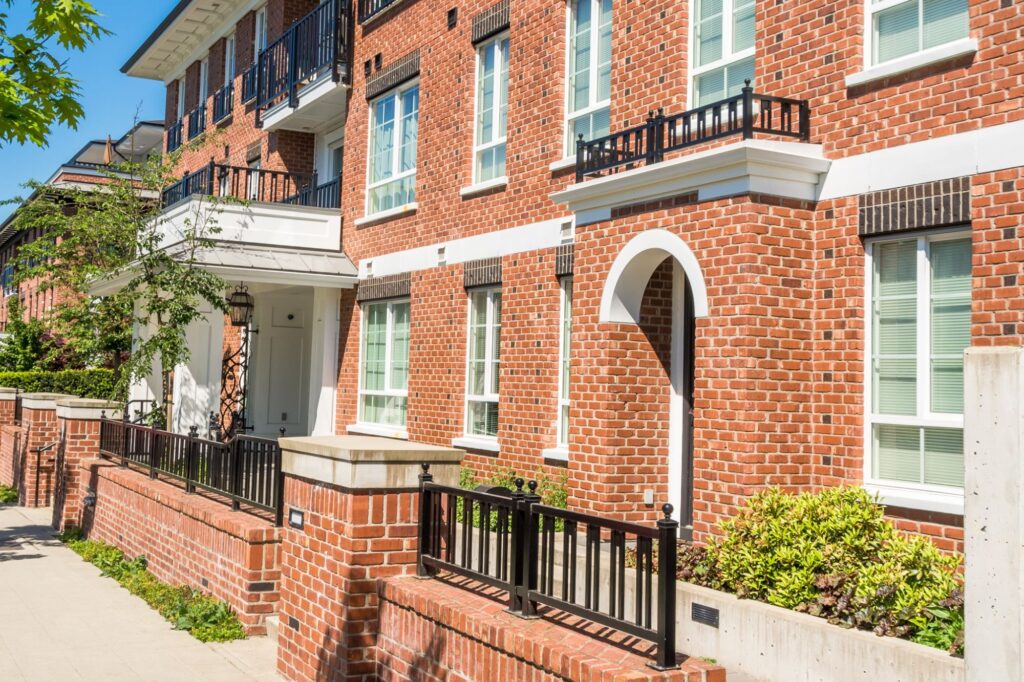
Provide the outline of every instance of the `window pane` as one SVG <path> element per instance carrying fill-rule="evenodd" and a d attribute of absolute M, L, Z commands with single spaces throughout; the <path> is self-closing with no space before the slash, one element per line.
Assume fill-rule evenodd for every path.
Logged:
<path fill-rule="evenodd" d="M 370 179 L 371 183 L 383 180 L 392 175 L 392 158 L 394 142 L 395 97 L 386 97 L 374 104 L 374 126 L 371 143 L 372 162 Z"/>
<path fill-rule="evenodd" d="M 419 100 L 418 87 L 414 87 L 402 94 L 402 143 L 399 172 L 415 169 L 416 163 L 418 128 L 418 106 Z"/>
<path fill-rule="evenodd" d="M 920 462 L 921 458 L 921 429 L 916 427 L 885 425 L 876 425 L 874 429 L 875 452 L 874 463 L 874 477 L 877 479 L 917 483 L 921 482 Z"/>
<path fill-rule="evenodd" d="M 877 13 L 874 20 L 875 32 L 875 63 L 881 63 L 913 53 L 919 50 L 918 0 L 911 0 L 905 3 Z"/>
<path fill-rule="evenodd" d="M 754 0 L 736 0 L 733 15 L 733 52 L 738 52 L 753 47 L 755 43 L 755 9 Z"/>
<path fill-rule="evenodd" d="M 477 127 L 477 144 L 486 144 L 494 139 L 495 77 L 495 54 L 496 44 L 492 43 L 482 49 L 480 55 L 477 102 L 478 106 Z"/>
<path fill-rule="evenodd" d="M 364 312 L 366 319 L 363 328 L 364 335 L 363 344 L 363 390 L 384 390 L 386 335 L 386 307 L 383 303 L 365 306 Z"/>
<path fill-rule="evenodd" d="M 925 466 L 924 484 L 958 487 L 963 487 L 964 480 L 963 432 L 959 429 L 924 428 Z"/>
<path fill-rule="evenodd" d="M 917 363 L 916 359 L 917 341 L 917 247 L 915 239 L 876 245 L 874 256 L 874 293 L 872 305 L 874 411 L 883 414 L 914 415 L 917 411 Z"/>
<path fill-rule="evenodd" d="M 695 79 L 696 97 L 697 106 L 702 106 L 725 99 L 725 78 L 726 74 L 725 67 L 713 70 L 699 76 Z"/>
<path fill-rule="evenodd" d="M 723 47 L 722 42 L 723 36 L 722 15 L 723 11 L 722 0 L 698 0 L 697 7 L 698 19 L 696 33 L 697 51 L 696 49 L 697 65 L 708 64 L 722 58 L 723 54 Z"/>
<path fill-rule="evenodd" d="M 610 109 L 605 108 L 587 115 L 582 116 L 574 120 L 571 130 L 571 149 L 575 149 L 576 142 L 582 133 L 584 140 L 592 140 L 609 135 L 610 128 Z"/>
<path fill-rule="evenodd" d="M 575 111 L 586 107 L 590 102 L 591 37 L 592 9 L 591 0 L 579 0 L 573 4 L 572 13 L 572 24 L 570 28 L 572 39 L 570 50 L 570 82 L 569 86 L 570 96 L 570 111 Z"/>
<path fill-rule="evenodd" d="M 597 91 L 594 103 L 604 101 L 610 98 L 612 23 L 611 0 L 600 0 L 597 61 Z"/>
<path fill-rule="evenodd" d="M 507 121 L 508 87 L 509 51 L 510 48 L 509 39 L 504 39 L 501 44 L 500 74 L 499 85 L 499 100 L 500 104 L 498 137 L 503 139 L 506 135 Z"/>
<path fill-rule="evenodd" d="M 952 241 L 937 241 L 930 245 L 932 280 L 931 315 L 931 408 L 934 412 L 963 413 L 963 352 L 970 344 L 971 290 L 971 239 L 959 239 Z"/>
<path fill-rule="evenodd" d="M 925 49 L 957 40 L 968 36 L 968 5 L 967 0 L 923 0 L 923 48 Z"/>
<path fill-rule="evenodd" d="M 498 407 L 498 403 L 490 402 L 474 401 L 469 403 L 469 434 L 490 437 L 497 437 Z"/>
<path fill-rule="evenodd" d="M 392 337 L 391 374 L 389 384 L 389 390 L 403 390 L 407 388 L 409 364 L 409 328 L 410 304 L 406 302 L 392 305 Z"/>

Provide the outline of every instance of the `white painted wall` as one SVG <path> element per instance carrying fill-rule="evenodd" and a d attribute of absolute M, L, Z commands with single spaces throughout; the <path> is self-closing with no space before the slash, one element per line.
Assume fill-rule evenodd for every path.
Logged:
<path fill-rule="evenodd" d="M 219 412 L 219 401 L 221 382 L 221 367 L 223 348 L 224 315 L 207 304 L 202 311 L 204 316 L 190 324 L 185 331 L 190 354 L 189 362 L 175 368 L 173 391 L 174 401 L 171 427 L 175 433 L 188 433 L 191 426 L 197 426 L 203 435 L 209 423 L 210 411 Z"/>
<path fill-rule="evenodd" d="M 313 436 L 335 435 L 335 412 L 337 388 L 340 317 L 340 289 L 314 288 L 313 293 L 313 314 L 310 351 L 309 384 L 308 433 Z"/>
<path fill-rule="evenodd" d="M 999 348 L 969 348 L 965 355 L 965 500 L 966 606 L 965 641 L 967 682 L 1015 681 L 1024 679 L 1024 487 L 1024 468 L 1021 461 L 1024 450 L 1024 349 L 1017 347 Z"/>

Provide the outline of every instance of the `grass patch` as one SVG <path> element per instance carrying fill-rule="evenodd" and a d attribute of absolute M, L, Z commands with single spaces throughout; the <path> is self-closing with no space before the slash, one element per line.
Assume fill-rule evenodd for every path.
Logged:
<path fill-rule="evenodd" d="M 116 547 L 97 541 L 83 539 L 81 531 L 75 528 L 71 528 L 60 534 L 59 539 L 86 561 L 98 567 L 104 576 L 112 578 L 131 593 L 141 598 L 151 607 L 156 610 L 178 630 L 185 630 L 201 642 L 221 642 L 246 638 L 244 630 L 236 615 L 227 603 L 189 587 L 183 586 L 175 587 L 159 581 L 147 570 L 145 557 L 128 558 Z"/>
<path fill-rule="evenodd" d="M 0 484 L 0 505 L 7 504 L 16 504 L 19 498 L 18 491 L 14 488 L 6 485 Z"/>

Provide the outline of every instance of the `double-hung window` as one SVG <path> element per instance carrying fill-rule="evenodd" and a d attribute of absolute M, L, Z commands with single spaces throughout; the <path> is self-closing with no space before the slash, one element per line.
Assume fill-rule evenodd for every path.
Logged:
<path fill-rule="evenodd" d="M 963 432 L 963 353 L 970 341 L 971 303 L 971 240 L 968 233 L 948 232 L 926 236 L 902 237 L 871 242 L 868 246 L 870 300 L 867 444 L 869 451 L 866 480 L 889 494 L 946 495 L 948 500 L 962 494 L 964 475 Z"/>
<path fill-rule="evenodd" d="M 223 81 L 225 86 L 229 84 L 233 81 L 235 75 L 236 61 L 236 39 L 233 33 L 225 39 L 224 68 Z"/>
<path fill-rule="evenodd" d="M 185 78 L 180 78 L 177 82 L 176 118 L 177 122 L 183 119 L 185 112 L 185 97 L 186 93 L 185 86 Z"/>
<path fill-rule="evenodd" d="M 867 33 L 870 37 L 870 65 L 877 65 L 961 39 L 968 38 L 968 0 L 866 0 Z"/>
<path fill-rule="evenodd" d="M 567 154 L 575 154 L 576 142 L 582 133 L 584 140 L 592 140 L 609 134 L 610 124 L 611 49 L 612 31 L 612 0 L 570 0 L 568 29 Z"/>
<path fill-rule="evenodd" d="M 199 97 L 197 107 L 204 107 L 209 93 L 209 60 L 204 58 L 200 63 L 199 82 Z"/>
<path fill-rule="evenodd" d="M 416 164 L 418 129 L 419 93 L 418 83 L 411 83 L 392 90 L 371 103 L 369 176 L 368 181 L 367 214 L 371 215 L 398 208 L 415 201 Z"/>
<path fill-rule="evenodd" d="M 692 72 L 693 76 L 691 99 L 695 106 L 703 106 L 739 94 L 746 79 L 753 80 L 755 61 L 755 0 L 694 0 Z"/>
<path fill-rule="evenodd" d="M 359 419 L 361 423 L 406 427 L 409 366 L 410 304 L 408 300 L 363 303 L 361 307 L 363 318 L 362 326 Z"/>
<path fill-rule="evenodd" d="M 473 289 L 469 295 L 470 303 L 468 353 L 466 435 L 473 437 L 496 438 L 498 431 L 501 307 L 501 288 Z"/>
<path fill-rule="evenodd" d="M 266 6 L 256 11 L 255 18 L 253 63 L 258 62 L 260 53 L 266 49 L 268 41 L 267 26 L 267 13 Z"/>
<path fill-rule="evenodd" d="M 509 39 L 506 34 L 492 39 L 479 47 L 477 53 L 477 74 L 476 117 L 474 155 L 474 182 L 478 183 L 490 181 L 505 176 L 506 146 L 506 131 L 508 96 Z"/>
<path fill-rule="evenodd" d="M 561 282 L 560 328 L 559 379 L 557 430 L 557 444 L 559 449 L 567 449 L 569 436 L 569 412 L 570 358 L 572 315 L 573 277 L 564 277 Z"/>

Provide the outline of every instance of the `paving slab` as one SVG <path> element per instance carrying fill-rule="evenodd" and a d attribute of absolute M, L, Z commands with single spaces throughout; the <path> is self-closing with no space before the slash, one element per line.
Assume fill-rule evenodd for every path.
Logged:
<path fill-rule="evenodd" d="M 0 506 L 0 681 L 9 682 L 131 681 L 136 682 L 236 682 L 240 681 L 277 682 L 281 679 L 275 672 L 276 643 L 263 636 L 229 643 L 203 644 L 183 631 L 176 631 L 155 611 L 58 542 L 50 525 L 51 510 Z"/>

